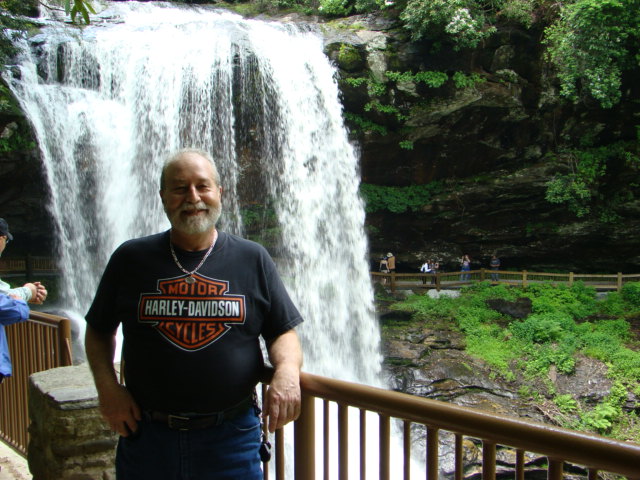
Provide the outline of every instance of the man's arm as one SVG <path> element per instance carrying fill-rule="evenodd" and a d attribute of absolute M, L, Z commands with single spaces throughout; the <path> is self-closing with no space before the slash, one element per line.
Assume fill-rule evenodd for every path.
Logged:
<path fill-rule="evenodd" d="M 0 294 L 0 325 L 7 325 L 27 320 L 29 316 L 29 308 L 25 302 L 15 296 L 11 295 Z"/>
<path fill-rule="evenodd" d="M 273 432 L 293 420 L 297 419 L 300 414 L 301 397 L 299 380 L 302 363 L 302 352 L 299 340 L 295 330 L 291 329 L 276 338 L 267 345 L 270 361 L 274 368 L 274 374 L 264 399 L 263 412 L 263 417 L 267 423 L 269 432 Z"/>
<path fill-rule="evenodd" d="M 141 418 L 141 410 L 126 388 L 119 384 L 113 364 L 115 349 L 115 331 L 111 334 L 102 334 L 87 324 L 85 338 L 85 347 L 88 361 L 91 368 L 98 393 L 101 414 L 112 430 L 125 437 L 137 430 L 137 423 Z"/>

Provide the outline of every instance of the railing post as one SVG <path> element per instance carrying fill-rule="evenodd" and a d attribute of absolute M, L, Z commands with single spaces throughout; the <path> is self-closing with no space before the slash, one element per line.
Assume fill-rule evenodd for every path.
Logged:
<path fill-rule="evenodd" d="M 574 272 L 569 272 L 569 285 L 570 287 L 573 286 L 574 280 Z"/>
<path fill-rule="evenodd" d="M 396 282 L 395 271 L 394 271 L 392 272 L 391 273 L 391 292 L 394 293 L 395 293 L 396 288 L 395 283 Z"/>
<path fill-rule="evenodd" d="M 390 417 L 386 415 L 380 414 L 379 418 L 380 422 L 379 427 L 379 476 L 380 480 L 390 480 L 390 447 L 391 449 L 390 440 L 391 431 L 390 422 Z"/>
<path fill-rule="evenodd" d="M 622 279 L 623 278 L 621 272 L 618 272 L 617 275 L 617 290 L 619 293 L 622 289 L 622 284 L 623 286 Z"/>
<path fill-rule="evenodd" d="M 427 480 L 438 480 L 438 470 L 439 436 L 439 429 L 436 427 L 427 427 L 427 445 L 426 468 L 427 474 L 426 476 Z"/>
<path fill-rule="evenodd" d="M 348 430 L 348 406 L 340 403 L 338 406 L 338 466 L 339 474 L 338 478 L 341 480 L 348 480 L 348 462 L 349 452 L 348 443 L 349 439 Z"/>
<path fill-rule="evenodd" d="M 496 476 L 496 444 L 487 440 L 483 440 L 482 457 L 482 480 L 495 480 Z"/>
<path fill-rule="evenodd" d="M 72 357 L 71 334 L 71 320 L 65 318 L 60 320 L 58 329 L 59 341 L 60 356 L 59 360 L 60 362 L 60 366 L 70 366 L 73 364 Z"/>
<path fill-rule="evenodd" d="M 522 275 L 522 286 L 523 288 L 527 286 L 527 271 L 525 270 L 523 270 Z"/>
<path fill-rule="evenodd" d="M 548 458 L 549 462 L 547 480 L 562 480 L 563 476 L 563 466 L 564 464 L 562 460 L 552 459 L 554 458 Z"/>
<path fill-rule="evenodd" d="M 485 279 L 485 268 L 481 268 L 480 273 L 480 281 L 484 281 Z"/>
<path fill-rule="evenodd" d="M 301 401 L 301 414 L 294 424 L 294 475 L 296 480 L 315 480 L 315 398 L 303 393 Z"/>
<path fill-rule="evenodd" d="M 439 292 L 441 289 L 441 285 L 440 274 L 441 273 L 437 272 L 435 278 L 436 286 L 436 290 Z"/>

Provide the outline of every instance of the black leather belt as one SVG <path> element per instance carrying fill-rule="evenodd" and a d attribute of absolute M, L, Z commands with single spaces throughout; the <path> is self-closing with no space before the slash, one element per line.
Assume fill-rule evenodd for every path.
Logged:
<path fill-rule="evenodd" d="M 167 424 L 170 429 L 181 430 L 194 430 L 208 428 L 214 426 L 219 425 L 225 421 L 234 419 L 241 414 L 247 411 L 253 404 L 252 398 L 249 397 L 239 403 L 223 411 L 205 414 L 184 415 L 174 414 L 170 414 L 154 411 L 149 411 L 145 412 L 153 422 L 154 421 Z"/>

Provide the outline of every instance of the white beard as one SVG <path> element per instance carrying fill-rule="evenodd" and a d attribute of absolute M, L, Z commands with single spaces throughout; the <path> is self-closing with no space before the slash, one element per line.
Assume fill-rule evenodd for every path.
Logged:
<path fill-rule="evenodd" d="M 200 234 L 214 228 L 221 214 L 221 207 L 215 208 L 207 206 L 203 201 L 191 206 L 185 206 L 175 211 L 171 215 L 165 208 L 165 212 L 173 228 L 178 231 L 185 234 Z M 191 211 L 195 209 L 208 209 L 206 215 L 189 216 L 184 219 L 180 214 L 184 211 Z"/>

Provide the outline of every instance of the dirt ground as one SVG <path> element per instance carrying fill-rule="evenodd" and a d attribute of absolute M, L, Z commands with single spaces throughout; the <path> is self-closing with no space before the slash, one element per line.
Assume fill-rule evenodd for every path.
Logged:
<path fill-rule="evenodd" d="M 18 454 L 4 443 L 0 441 L 0 480 L 32 480 L 32 476 L 29 471 L 27 461 L 26 459 Z"/>

